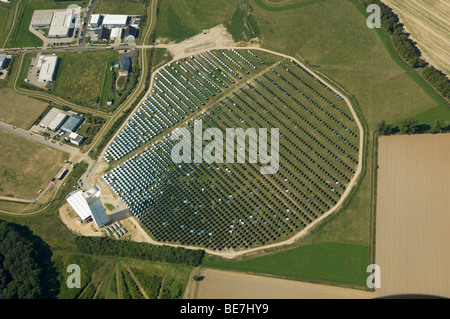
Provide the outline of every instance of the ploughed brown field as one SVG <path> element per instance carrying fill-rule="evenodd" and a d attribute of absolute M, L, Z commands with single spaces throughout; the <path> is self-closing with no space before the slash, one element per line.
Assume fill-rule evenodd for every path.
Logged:
<path fill-rule="evenodd" d="M 380 137 L 379 142 L 378 181 L 376 235 L 376 262 L 381 268 L 381 289 L 378 291 L 384 295 L 399 294 L 427 294 L 450 297 L 450 167 L 450 134 Z"/>

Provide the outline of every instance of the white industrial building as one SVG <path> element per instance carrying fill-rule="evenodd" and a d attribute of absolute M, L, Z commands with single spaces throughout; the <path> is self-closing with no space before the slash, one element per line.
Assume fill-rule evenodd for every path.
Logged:
<path fill-rule="evenodd" d="M 122 27 L 126 27 L 128 23 L 128 15 L 118 15 L 106 14 L 108 15 L 104 15 L 102 25 L 109 28 Z"/>
<path fill-rule="evenodd" d="M 59 130 L 69 117 L 66 114 L 59 112 L 55 117 L 50 123 L 47 127 L 50 130 L 55 131 Z"/>
<path fill-rule="evenodd" d="M 111 29 L 110 40 L 112 41 L 119 42 L 121 41 L 122 33 L 123 29 L 119 27 L 116 27 Z"/>
<path fill-rule="evenodd" d="M 98 28 L 102 25 L 103 17 L 102 15 L 98 14 L 92 14 L 90 19 L 89 26 L 91 28 Z"/>
<path fill-rule="evenodd" d="M 40 68 L 40 74 L 39 72 L 38 82 L 49 82 L 54 81 L 56 70 L 57 65 L 58 61 L 58 57 L 53 55 L 49 56 L 45 56 L 41 55 L 38 60 L 37 67 Z"/>
<path fill-rule="evenodd" d="M 64 123 L 67 120 L 68 116 L 59 110 L 55 108 L 52 108 L 39 123 L 39 126 L 50 129 L 55 131 L 59 129 Z"/>
<path fill-rule="evenodd" d="M 68 137 L 71 143 L 76 145 L 79 146 L 81 145 L 84 139 L 84 137 L 76 133 L 72 132 L 71 132 Z"/>
<path fill-rule="evenodd" d="M 7 57 L 5 56 L 0 56 L 0 70 L 4 69 L 6 67 L 7 63 Z"/>
<path fill-rule="evenodd" d="M 75 211 L 83 222 L 88 222 L 92 219 L 98 228 L 102 228 L 110 222 L 110 220 L 102 203 L 100 197 L 101 191 L 96 185 L 94 187 L 86 191 L 79 190 L 71 192 L 68 196 L 66 200 L 71 206 Z"/>
<path fill-rule="evenodd" d="M 48 38 L 65 38 L 69 37 L 70 30 L 75 28 L 77 18 L 77 14 L 72 13 L 72 11 L 65 10 L 63 11 L 54 11 L 53 16 L 50 26 L 48 34 Z"/>
<path fill-rule="evenodd" d="M 39 10 L 35 10 L 32 19 L 32 27 L 36 29 L 44 28 L 48 28 L 50 27 L 53 16 L 53 12 L 43 11 Z"/>

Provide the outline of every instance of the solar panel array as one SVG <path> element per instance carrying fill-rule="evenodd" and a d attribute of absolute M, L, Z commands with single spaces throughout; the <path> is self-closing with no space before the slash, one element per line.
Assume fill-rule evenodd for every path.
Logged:
<path fill-rule="evenodd" d="M 326 212 L 338 202 L 355 172 L 358 161 L 359 143 L 358 128 L 343 98 L 295 61 L 254 50 L 214 50 L 171 63 L 158 72 L 152 91 L 105 154 L 105 160 L 123 162 L 103 177 L 105 181 L 147 229 L 152 237 L 158 241 L 200 246 L 216 250 L 247 248 L 279 241 L 293 235 Z M 195 119 L 203 120 L 203 128 L 219 128 L 224 132 L 228 128 L 280 128 L 280 161 L 278 173 L 271 175 L 261 175 L 259 169 L 262 164 L 226 164 L 188 163 L 176 164 L 172 161 L 171 152 L 176 142 L 169 135 L 174 127 L 187 128 L 193 135 Z M 257 151 L 246 156 L 260 156 Z"/>

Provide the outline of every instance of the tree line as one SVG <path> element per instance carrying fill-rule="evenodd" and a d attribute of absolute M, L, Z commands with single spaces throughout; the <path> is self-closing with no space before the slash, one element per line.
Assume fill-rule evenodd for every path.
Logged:
<path fill-rule="evenodd" d="M 127 257 L 145 260 L 171 263 L 184 264 L 195 267 L 199 266 L 202 262 L 205 252 L 204 250 L 193 250 L 180 247 L 159 246 L 146 243 L 141 243 L 129 241 L 123 241 L 105 237 L 93 237 L 77 236 L 74 240 L 76 246 L 82 253 L 100 255 L 108 255 L 122 257 Z"/>
<path fill-rule="evenodd" d="M 398 17 L 393 11 L 392 9 L 379 0 L 358 0 L 366 7 L 371 4 L 379 5 L 381 9 L 381 25 L 385 31 L 390 37 L 394 47 L 400 56 L 413 68 L 422 68 L 422 76 L 438 91 L 447 99 L 450 95 L 450 79 L 442 72 L 427 62 L 421 57 L 422 55 L 415 42 L 410 39 Z"/>
<path fill-rule="evenodd" d="M 445 133 L 450 132 L 450 122 L 437 120 L 431 126 L 427 124 L 419 124 L 417 120 L 412 119 L 402 121 L 399 125 L 395 125 L 389 124 L 384 120 L 378 124 L 376 130 L 379 135 L 383 135 L 406 134 L 419 134 L 430 133 L 434 134 L 439 133 Z"/>

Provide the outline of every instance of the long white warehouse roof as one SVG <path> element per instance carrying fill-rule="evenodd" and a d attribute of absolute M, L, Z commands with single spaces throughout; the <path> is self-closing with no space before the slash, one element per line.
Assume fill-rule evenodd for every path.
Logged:
<path fill-rule="evenodd" d="M 118 25 L 117 26 L 121 25 L 122 26 L 126 26 L 128 17 L 128 15 L 114 15 L 106 14 L 108 15 L 104 15 L 103 24 L 105 26 L 113 25 L 114 26 Z"/>
<path fill-rule="evenodd" d="M 55 11 L 52 19 L 48 33 L 48 37 L 50 38 L 57 37 L 66 37 L 68 36 L 69 28 L 73 27 L 72 20 L 73 19 L 77 17 L 70 12 L 66 11 Z"/>
<path fill-rule="evenodd" d="M 39 125 L 43 127 L 49 127 L 47 126 L 51 123 L 58 113 L 60 113 L 58 109 L 54 108 L 52 108 L 45 116 L 40 122 Z"/>
<path fill-rule="evenodd" d="M 53 130 L 55 131 L 59 129 L 63 123 L 67 120 L 68 116 L 66 114 L 62 113 L 58 113 L 50 123 L 47 127 L 48 129 Z"/>
<path fill-rule="evenodd" d="M 40 82 L 44 82 L 53 81 L 54 79 L 55 72 L 58 59 L 58 57 L 56 56 L 40 56 L 38 64 L 38 67 L 40 64 L 40 72 L 38 80 Z"/>

